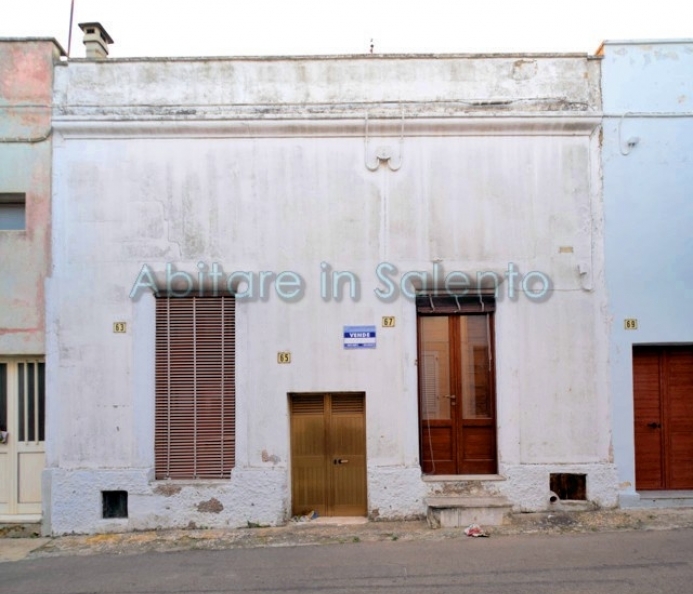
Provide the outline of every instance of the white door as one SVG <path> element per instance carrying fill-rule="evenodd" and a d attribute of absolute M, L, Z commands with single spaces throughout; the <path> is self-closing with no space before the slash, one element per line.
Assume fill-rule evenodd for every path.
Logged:
<path fill-rule="evenodd" d="M 41 513 L 41 475 L 45 461 L 45 376 L 44 363 L 38 359 L 1 359 L 0 362 L 0 473 L 0 515 L 7 516 L 33 515 Z"/>

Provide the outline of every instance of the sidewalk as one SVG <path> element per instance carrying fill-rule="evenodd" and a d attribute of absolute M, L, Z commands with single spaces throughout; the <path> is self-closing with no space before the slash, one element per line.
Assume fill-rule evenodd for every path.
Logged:
<path fill-rule="evenodd" d="M 50 538 L 0 538 L 0 562 L 60 555 L 121 554 L 135 554 L 152 551 L 205 550 L 275 546 L 297 546 L 385 541 L 439 540 L 453 538 L 468 538 L 462 529 L 431 529 L 425 521 L 371 522 L 355 518 L 319 518 L 313 521 L 300 523 L 291 522 L 284 526 L 225 529 L 148 531 L 112 534 L 69 536 Z M 693 508 L 665 509 L 611 510 L 576 512 L 556 512 L 513 514 L 508 524 L 481 528 L 491 537 L 522 534 L 556 534 L 634 530 L 659 530 L 683 528 L 693 528 Z"/>

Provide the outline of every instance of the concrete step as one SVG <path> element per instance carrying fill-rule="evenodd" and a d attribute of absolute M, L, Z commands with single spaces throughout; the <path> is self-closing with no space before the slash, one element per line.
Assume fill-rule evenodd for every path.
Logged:
<path fill-rule="evenodd" d="M 441 494 L 424 499 L 428 509 L 427 517 L 430 527 L 466 527 L 472 524 L 477 524 L 481 526 L 499 526 L 506 522 L 512 509 L 510 502 L 502 496 L 469 497 L 457 495 L 445 496 Z"/>
<path fill-rule="evenodd" d="M 662 509 L 669 508 L 680 508 L 693 507 L 693 490 L 682 490 L 678 491 L 639 491 L 639 501 L 632 507 L 653 508 L 658 508 Z"/>
<path fill-rule="evenodd" d="M 0 538 L 34 538 L 41 535 L 41 526 L 40 522 L 14 522 L 12 523 L 0 521 Z"/>

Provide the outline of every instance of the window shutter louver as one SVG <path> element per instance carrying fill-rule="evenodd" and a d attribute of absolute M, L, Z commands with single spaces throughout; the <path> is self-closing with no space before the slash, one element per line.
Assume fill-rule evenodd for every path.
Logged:
<path fill-rule="evenodd" d="M 214 479 L 229 478 L 235 461 L 235 368 L 235 300 L 231 297 L 194 298 L 159 298 L 156 302 L 156 363 L 155 462 L 157 479 Z"/>
<path fill-rule="evenodd" d="M 324 397 L 321 393 L 320 395 L 293 395 L 294 397 L 292 401 L 292 413 L 296 415 L 316 414 L 320 415 L 324 415 Z"/>
<path fill-rule="evenodd" d="M 363 414 L 365 410 L 365 404 L 363 396 L 360 394 L 342 394 L 338 393 L 333 395 L 331 402 L 331 412 L 334 414 Z"/>

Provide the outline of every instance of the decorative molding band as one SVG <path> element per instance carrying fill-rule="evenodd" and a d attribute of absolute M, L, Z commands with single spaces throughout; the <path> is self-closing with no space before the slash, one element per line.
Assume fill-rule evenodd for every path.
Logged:
<path fill-rule="evenodd" d="M 253 138 L 312 137 L 364 137 L 366 133 L 366 115 L 362 118 L 301 119 L 261 120 L 173 120 L 166 118 L 155 118 L 144 120 L 87 120 L 65 117 L 55 117 L 53 121 L 54 129 L 66 139 L 110 138 Z M 393 137 L 454 136 L 589 136 L 602 124 L 602 113 L 590 113 L 502 115 L 476 114 L 463 117 L 430 117 L 404 118 L 404 124 L 401 115 L 397 118 L 368 120 L 368 137 L 373 138 Z"/>

